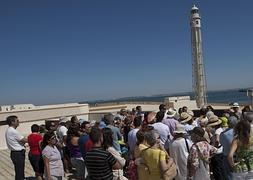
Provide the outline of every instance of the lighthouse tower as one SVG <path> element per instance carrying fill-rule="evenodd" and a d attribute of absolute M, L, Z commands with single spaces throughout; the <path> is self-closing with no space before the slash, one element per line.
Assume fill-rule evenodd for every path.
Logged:
<path fill-rule="evenodd" d="M 191 34 L 192 54 L 192 63 L 193 83 L 193 89 L 195 94 L 196 102 L 198 107 L 202 107 L 207 104 L 206 93 L 206 81 L 204 68 L 203 57 L 202 47 L 201 28 L 201 18 L 199 14 L 199 9 L 194 5 L 191 10 L 190 22 L 191 28 Z"/>

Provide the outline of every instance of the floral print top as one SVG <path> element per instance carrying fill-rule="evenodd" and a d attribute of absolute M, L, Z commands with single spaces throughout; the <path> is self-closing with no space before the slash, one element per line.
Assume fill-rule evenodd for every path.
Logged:
<path fill-rule="evenodd" d="M 187 167 L 188 171 L 187 176 L 189 177 L 193 177 L 198 169 L 199 169 L 201 171 L 206 172 L 207 175 L 209 172 L 209 158 L 217 152 L 217 148 L 216 148 L 208 143 L 207 141 L 201 141 L 192 145 L 192 147 L 191 147 L 187 162 Z M 200 166 L 200 163 L 201 159 L 205 166 Z M 203 167 L 205 168 L 204 170 Z M 198 168 L 203 168 L 201 169 Z"/>
<path fill-rule="evenodd" d="M 234 171 L 238 173 L 243 172 L 252 171 L 253 169 L 253 139 L 251 136 L 250 141 L 250 142 L 248 146 L 243 145 L 243 143 L 242 142 L 238 140 L 238 144 L 237 149 L 235 155 L 236 153 L 235 164 Z"/>

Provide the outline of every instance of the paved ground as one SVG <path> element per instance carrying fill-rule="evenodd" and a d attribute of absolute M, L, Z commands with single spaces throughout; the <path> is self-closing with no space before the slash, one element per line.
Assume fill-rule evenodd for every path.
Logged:
<path fill-rule="evenodd" d="M 15 179 L 15 175 L 14 168 L 13 164 L 10 158 L 10 151 L 8 150 L 1 150 L 0 153 L 0 180 L 13 180 Z M 27 150 L 26 153 L 25 170 L 25 176 L 27 180 L 35 180 L 34 172 L 32 168 L 28 159 L 28 154 L 27 154 L 29 150 Z M 75 178 L 72 173 L 64 175 L 66 178 L 64 179 L 72 180 L 76 179 Z"/>

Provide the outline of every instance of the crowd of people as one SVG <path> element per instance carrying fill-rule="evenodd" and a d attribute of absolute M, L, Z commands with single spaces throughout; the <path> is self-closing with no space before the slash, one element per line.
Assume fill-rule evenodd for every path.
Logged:
<path fill-rule="evenodd" d="M 29 150 L 28 157 L 35 173 L 36 179 L 40 180 L 44 179 L 49 180 L 60 180 L 64 179 L 64 175 L 70 171 L 74 171 L 76 179 L 82 180 L 86 179 L 95 180 L 128 180 L 158 180 L 162 179 L 189 180 L 204 180 L 213 179 L 217 180 L 246 179 L 253 179 L 253 112 L 250 106 L 246 106 L 241 110 L 238 103 L 233 103 L 230 109 L 226 110 L 218 117 L 215 110 L 210 106 L 204 107 L 194 113 L 185 106 L 177 110 L 161 104 L 158 112 L 144 112 L 140 105 L 131 110 L 122 109 L 116 114 L 109 113 L 104 115 L 100 121 L 94 122 L 78 119 L 75 115 L 70 119 L 63 117 L 57 122 L 52 122 L 46 125 L 41 125 L 33 124 L 31 127 L 31 134 L 24 138 L 17 130 L 19 124 L 19 120 L 17 116 L 11 116 L 7 117 L 6 121 L 9 126 L 5 135 L 8 148 L 11 150 L 11 159 L 15 168 L 16 180 L 21 180 L 25 179 L 24 173 L 25 159 L 25 144 L 29 145 Z"/>

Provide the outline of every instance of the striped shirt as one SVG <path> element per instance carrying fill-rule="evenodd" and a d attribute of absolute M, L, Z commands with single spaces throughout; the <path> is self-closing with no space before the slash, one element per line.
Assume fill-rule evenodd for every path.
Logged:
<path fill-rule="evenodd" d="M 90 180 L 112 180 L 113 178 L 112 168 L 115 163 L 116 163 L 116 159 L 108 152 L 106 151 L 101 148 L 93 148 L 92 150 L 87 152 L 85 158 L 85 164 L 87 168 Z"/>

